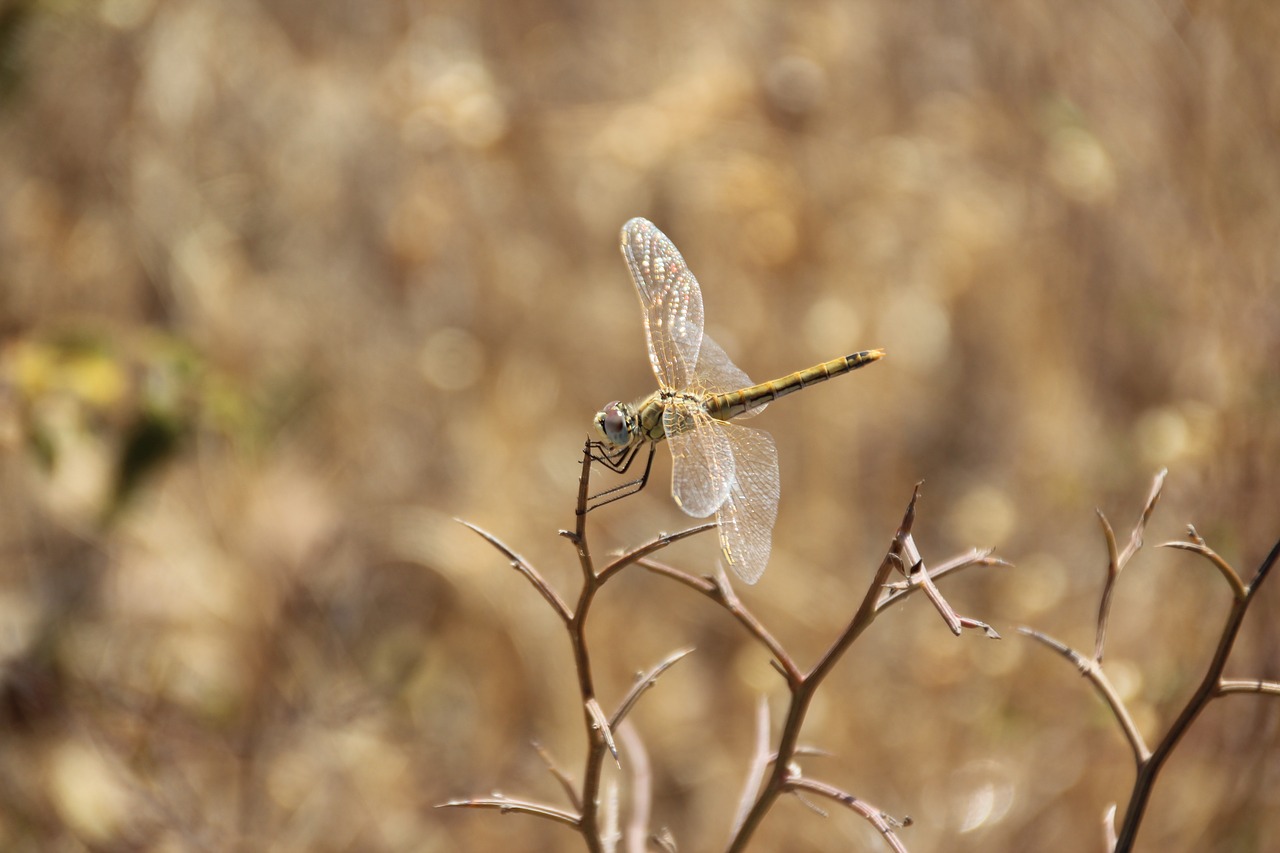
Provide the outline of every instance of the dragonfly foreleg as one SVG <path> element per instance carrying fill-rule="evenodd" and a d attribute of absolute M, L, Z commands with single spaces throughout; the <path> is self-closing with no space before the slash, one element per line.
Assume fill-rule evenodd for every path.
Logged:
<path fill-rule="evenodd" d="M 608 447 L 602 442 L 590 442 L 592 460 L 601 464 L 615 473 L 624 473 L 630 468 L 640 449 L 640 444 L 615 448 Z"/>
<path fill-rule="evenodd" d="M 640 492 L 647 484 L 656 450 L 656 443 L 648 441 L 649 451 L 644 470 L 639 478 L 599 492 L 588 498 L 586 512 Z M 602 451 L 599 455 L 593 455 L 594 460 L 600 462 L 611 470 L 620 473 L 626 473 L 639 454 L 640 446 L 632 448 L 623 448 L 623 452 L 612 456 Z"/>

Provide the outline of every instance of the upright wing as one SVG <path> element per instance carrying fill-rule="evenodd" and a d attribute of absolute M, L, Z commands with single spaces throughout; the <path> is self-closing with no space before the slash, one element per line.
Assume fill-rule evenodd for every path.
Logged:
<path fill-rule="evenodd" d="M 780 489 L 779 469 L 776 448 L 770 435 L 766 432 L 729 423 L 716 421 L 718 431 L 722 432 L 730 447 L 734 458 L 734 478 L 730 485 L 728 496 L 717 512 L 721 545 L 727 561 L 738 576 L 748 584 L 754 584 L 762 574 L 770 557 L 772 529 L 776 520 Z"/>
<path fill-rule="evenodd" d="M 651 365 L 661 387 L 682 391 L 692 382 L 702 344 L 704 320 L 702 299 L 698 283 L 673 243 L 652 223 L 642 218 L 633 218 L 624 225 L 621 234 L 621 247 L 642 304 Z"/>
<path fill-rule="evenodd" d="M 704 334 L 694 379 L 694 384 L 698 391 L 705 393 L 720 393 L 740 390 L 754 384 L 747 375 L 733 363 L 721 347 L 711 338 Z M 768 403 L 763 403 L 738 416 L 739 419 L 752 417 L 764 411 Z"/>

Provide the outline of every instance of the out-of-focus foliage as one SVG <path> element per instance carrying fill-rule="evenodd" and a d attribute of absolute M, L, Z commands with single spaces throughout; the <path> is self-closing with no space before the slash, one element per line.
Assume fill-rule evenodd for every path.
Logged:
<path fill-rule="evenodd" d="M 949 581 L 952 600 L 1011 638 L 954 640 L 920 600 L 885 616 L 848 659 L 814 710 L 806 740 L 835 753 L 820 772 L 892 812 L 916 818 L 904 840 L 918 850 L 1099 849 L 1101 811 L 1129 790 L 1130 758 L 1100 704 L 1067 668 L 1006 629 L 1025 622 L 1086 646 L 1106 558 L 1092 508 L 1126 531 L 1157 467 L 1171 474 L 1147 541 L 1175 538 L 1189 521 L 1247 576 L 1280 532 L 1280 60 L 1280 7 L 1266 1 L 1181 5 L 1144 0 L 1037 3 L 868 2 L 639 4 L 0 0 L 0 835 L 3 850 L 566 850 L 565 830 L 522 818 L 432 810 L 435 802 L 496 789 L 556 800 L 560 794 L 528 743 L 541 740 L 572 772 L 584 751 L 568 646 L 543 601 L 452 517 L 494 530 L 568 591 L 578 570 L 567 543 L 581 442 L 599 405 L 652 390 L 635 298 L 616 247 L 622 221 L 647 215 L 677 242 L 703 285 L 709 331 L 753 378 L 768 378 L 863 347 L 886 346 L 886 361 L 778 404 L 757 422 L 780 446 L 783 491 L 771 565 L 760 585 L 742 593 L 801 659 L 818 654 L 852 611 L 917 479 L 927 480 L 916 533 L 927 559 L 990 544 L 1019 568 Z M 644 698 L 634 718 L 654 766 L 655 816 L 689 849 L 712 849 L 725 834 L 750 750 L 755 695 L 784 696 L 767 661 L 722 614 L 659 580 L 636 575 L 603 596 L 593 639 L 602 703 L 678 645 L 699 647 Z M 1142 837 L 1150 849 L 1272 849 L 1280 845 L 1280 713 L 1275 702 L 1235 696 L 1209 712 L 1167 769 Z M 1142 552 L 1117 590 L 1107 664 L 1149 737 L 1166 725 L 1209 657 L 1228 592 L 1189 556 Z M 649 490 L 590 518 L 599 553 L 686 523 L 666 494 L 664 457 Z M 851 816 L 822 819 L 796 804 L 772 814 L 759 849 L 826 850 L 879 843 Z M 1227 675 L 1278 677 L 1275 596 L 1255 610 Z M 696 572 L 712 568 L 711 540 L 682 543 L 665 556 Z"/>

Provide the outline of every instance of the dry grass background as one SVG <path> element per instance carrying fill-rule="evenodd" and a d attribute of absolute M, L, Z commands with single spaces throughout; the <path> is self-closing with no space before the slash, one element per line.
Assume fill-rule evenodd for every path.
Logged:
<path fill-rule="evenodd" d="M 1011 632 L 1025 622 L 1089 648 L 1105 557 L 1095 506 L 1125 535 L 1159 466 L 1171 475 L 1147 541 L 1176 539 L 1189 521 L 1247 575 L 1280 533 L 1280 8 L 1267 0 L 963 4 L 950 2 L 674 3 L 8 0 L 0 3 L 0 466 L 1 847 L 7 850 L 567 850 L 575 838 L 527 818 L 432 810 L 441 800 L 492 791 L 558 798 L 529 743 L 536 737 L 576 773 L 584 744 L 567 642 L 544 603 L 453 516 L 491 528 L 568 592 L 578 571 L 567 542 L 581 440 L 601 403 L 651 391 L 636 301 L 616 245 L 623 220 L 644 214 L 673 237 L 702 283 L 710 332 L 760 380 L 863 347 L 887 347 L 886 361 L 775 406 L 759 422 L 779 443 L 784 489 L 769 572 L 743 595 L 804 662 L 820 652 L 854 608 L 918 478 L 927 481 L 916 534 L 928 560 L 987 544 L 1019 566 L 948 581 L 952 602 L 1007 636 L 952 638 L 921 598 L 884 617 L 846 660 L 814 709 L 806 740 L 836 754 L 807 768 L 917 823 L 903 835 L 911 850 L 1100 850 L 1102 808 L 1128 794 L 1131 758 L 1103 707 L 1069 666 Z M 593 634 L 605 706 L 638 671 L 684 643 L 699 649 L 647 696 L 634 717 L 655 768 L 656 822 L 672 827 L 684 850 L 715 849 L 727 830 L 749 751 L 755 696 L 785 696 L 765 657 L 720 612 L 676 587 L 637 572 L 605 590 Z M 1212 706 L 1157 786 L 1142 850 L 1263 850 L 1280 848 L 1280 709 L 1274 701 L 1235 696 Z M 1200 676 L 1228 603 L 1226 586 L 1189 555 L 1143 551 L 1118 589 L 1108 662 L 1149 738 L 1163 729 Z M 862 822 L 841 813 L 825 821 L 792 800 L 772 814 L 759 850 L 883 849 Z M 596 550 L 618 548 L 688 523 L 665 495 L 665 450 L 655 489 L 591 516 Z M 1252 615 L 1228 675 L 1278 677 L 1274 588 Z M 713 565 L 710 539 L 678 544 L 666 558 L 695 572 Z"/>

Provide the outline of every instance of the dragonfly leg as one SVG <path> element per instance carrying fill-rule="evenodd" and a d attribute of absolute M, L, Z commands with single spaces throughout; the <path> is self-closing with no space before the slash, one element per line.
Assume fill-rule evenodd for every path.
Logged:
<path fill-rule="evenodd" d="M 592 460 L 601 464 L 615 473 L 624 473 L 631 465 L 639 451 L 641 445 L 627 446 L 616 448 L 608 448 L 601 442 L 590 442 Z"/>
<path fill-rule="evenodd" d="M 644 470 L 639 478 L 599 492 L 589 497 L 586 508 L 587 512 L 637 493 L 647 484 L 656 450 L 656 443 L 649 441 L 649 452 Z M 626 473 L 639 454 L 640 447 L 638 446 L 611 457 L 604 453 L 593 458 L 617 473 Z"/>

